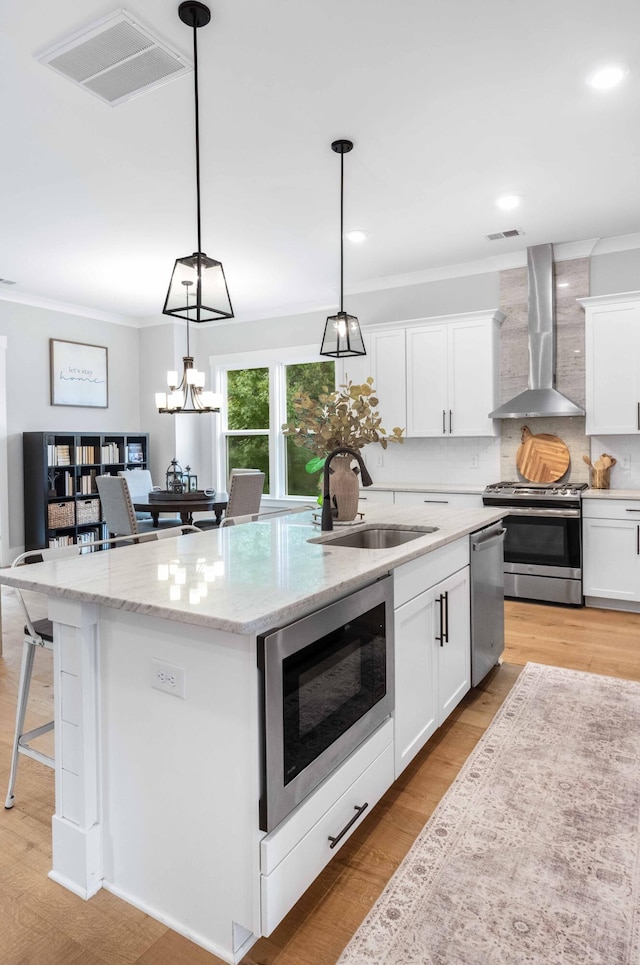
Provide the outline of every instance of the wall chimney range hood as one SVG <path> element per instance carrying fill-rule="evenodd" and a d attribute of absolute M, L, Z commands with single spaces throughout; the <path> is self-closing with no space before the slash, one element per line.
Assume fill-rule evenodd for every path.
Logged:
<path fill-rule="evenodd" d="M 545 244 L 527 248 L 527 259 L 529 290 L 528 305 L 528 336 L 529 370 L 528 389 L 489 413 L 489 418 L 523 418 L 569 416 L 585 416 L 585 410 L 574 403 L 555 388 L 555 308 L 553 266 L 553 244 Z"/>

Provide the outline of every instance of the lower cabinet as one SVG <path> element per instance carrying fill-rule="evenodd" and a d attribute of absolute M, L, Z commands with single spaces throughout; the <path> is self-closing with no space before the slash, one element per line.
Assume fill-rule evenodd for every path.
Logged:
<path fill-rule="evenodd" d="M 583 593 L 589 603 L 597 603 L 598 599 L 631 603 L 640 603 L 640 501 L 628 500 L 587 498 L 583 502 Z"/>
<path fill-rule="evenodd" d="M 464 539 L 445 547 L 439 552 L 405 565 L 412 570 L 403 575 L 404 566 L 397 570 L 395 624 L 395 772 L 396 778 L 435 731 L 446 719 L 470 688 L 470 637 L 468 540 Z M 410 598 L 403 602 L 409 592 Z"/>
<path fill-rule="evenodd" d="M 394 495 L 394 505 L 407 506 L 424 505 L 447 506 L 454 508 L 483 508 L 482 494 L 445 492 L 439 491 L 419 491 L 395 490 Z"/>

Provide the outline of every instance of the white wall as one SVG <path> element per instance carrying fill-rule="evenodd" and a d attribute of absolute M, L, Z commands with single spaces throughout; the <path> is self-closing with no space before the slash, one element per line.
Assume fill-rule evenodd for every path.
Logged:
<path fill-rule="evenodd" d="M 1 300 L 0 305 L 0 334 L 7 337 L 7 439 L 8 493 L 2 494 L 10 507 L 9 519 L 8 548 L 5 543 L 5 558 L 16 555 L 24 545 L 22 435 L 24 431 L 68 430 L 107 431 L 144 431 L 140 419 L 139 360 L 138 329 L 127 326 Z M 109 402 L 107 409 L 63 406 L 52 406 L 50 400 L 49 338 L 74 341 L 106 346 L 108 350 Z"/>

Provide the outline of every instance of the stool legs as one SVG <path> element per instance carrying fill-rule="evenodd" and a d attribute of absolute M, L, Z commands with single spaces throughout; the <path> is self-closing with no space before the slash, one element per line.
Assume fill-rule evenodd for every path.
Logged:
<path fill-rule="evenodd" d="M 11 809 L 14 804 L 14 790 L 17 772 L 19 754 L 23 753 L 50 767 L 54 767 L 54 760 L 49 756 L 28 746 L 28 741 L 52 730 L 55 724 L 51 722 L 24 733 L 24 725 L 28 701 L 36 645 L 29 637 L 25 637 L 24 641 L 18 692 L 18 699 L 13 747 L 8 791 L 5 803 L 5 809 Z"/>

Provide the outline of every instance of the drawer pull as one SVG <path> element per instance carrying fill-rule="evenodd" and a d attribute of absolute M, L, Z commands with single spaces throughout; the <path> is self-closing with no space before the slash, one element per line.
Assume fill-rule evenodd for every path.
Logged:
<path fill-rule="evenodd" d="M 422 501 L 425 503 L 437 504 L 441 504 L 448 505 L 448 500 L 447 500 L 426 499 Z"/>
<path fill-rule="evenodd" d="M 361 806 L 355 806 L 356 813 L 340 832 L 336 837 L 330 836 L 329 835 L 328 840 L 330 843 L 330 849 L 334 848 L 364 812 L 368 807 L 368 802 L 366 802 Z"/>
<path fill-rule="evenodd" d="M 628 508 L 626 508 L 625 512 L 640 512 L 640 509 Z"/>
<path fill-rule="evenodd" d="M 449 410 L 449 433 L 452 433 L 452 410 Z"/>
<path fill-rule="evenodd" d="M 446 431 L 446 411 L 442 409 L 442 429 L 443 435 Z M 640 415 L 639 418 L 640 420 Z"/>

